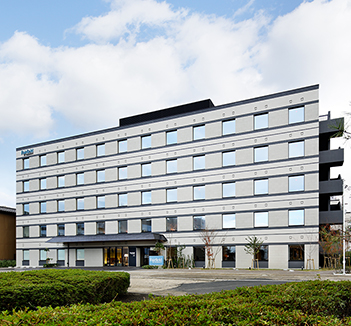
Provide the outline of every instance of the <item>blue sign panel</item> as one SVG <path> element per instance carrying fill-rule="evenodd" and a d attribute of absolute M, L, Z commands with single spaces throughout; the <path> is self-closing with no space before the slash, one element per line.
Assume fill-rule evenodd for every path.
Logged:
<path fill-rule="evenodd" d="M 163 266 L 164 264 L 164 256 L 149 256 L 149 265 L 158 266 Z"/>

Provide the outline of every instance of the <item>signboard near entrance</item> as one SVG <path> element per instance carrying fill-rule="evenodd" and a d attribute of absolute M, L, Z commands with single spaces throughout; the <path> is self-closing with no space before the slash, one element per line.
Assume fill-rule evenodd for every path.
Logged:
<path fill-rule="evenodd" d="M 158 266 L 163 266 L 164 264 L 164 256 L 149 256 L 149 265 Z"/>

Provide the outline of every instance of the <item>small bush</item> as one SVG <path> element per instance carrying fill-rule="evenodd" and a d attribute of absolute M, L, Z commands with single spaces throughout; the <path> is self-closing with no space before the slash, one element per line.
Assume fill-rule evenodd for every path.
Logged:
<path fill-rule="evenodd" d="M 351 294 L 350 290 L 351 282 L 310 281 L 312 282 L 290 283 L 279 285 L 252 287 L 201 295 L 197 295 L 158 297 L 145 301 L 128 303 L 114 302 L 98 305 L 74 305 L 70 307 L 48 307 L 40 308 L 36 311 L 4 312 L 0 318 L 0 325 L 123 325 L 229 325 L 327 325 L 351 325 L 351 319 L 348 315 L 349 311 Z M 336 298 L 337 304 L 331 303 Z M 336 307 L 337 313 L 333 312 Z M 317 302 L 313 304 L 317 297 Z"/>
<path fill-rule="evenodd" d="M 0 268 L 11 267 L 15 267 L 16 265 L 16 261 L 14 260 L 0 260 Z"/>
<path fill-rule="evenodd" d="M 120 295 L 125 295 L 130 283 L 130 277 L 128 273 L 122 272 L 89 271 L 79 270 L 68 270 L 46 269 L 33 271 L 0 273 L 0 310 L 8 310 L 28 308 L 34 308 L 38 306 L 60 306 L 79 303 L 96 303 L 108 302 Z"/>
<path fill-rule="evenodd" d="M 143 265 L 142 268 L 145 269 L 157 269 L 158 267 L 159 266 L 149 265 Z"/>

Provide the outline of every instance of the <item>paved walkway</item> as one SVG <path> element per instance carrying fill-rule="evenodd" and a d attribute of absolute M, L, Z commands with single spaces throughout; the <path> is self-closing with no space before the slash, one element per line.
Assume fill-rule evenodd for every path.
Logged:
<path fill-rule="evenodd" d="M 316 271 L 286 270 L 216 270 L 211 270 L 193 269 L 189 270 L 179 269 L 169 269 L 149 270 L 138 269 L 134 270 L 127 270 L 131 276 L 131 285 L 129 289 L 129 293 L 152 293 L 156 295 L 165 295 L 169 294 L 176 295 L 181 295 L 194 292 L 189 291 L 190 288 L 198 289 L 197 293 L 205 293 L 200 286 L 191 286 L 190 284 L 198 284 L 202 283 L 205 288 L 207 283 L 218 282 L 217 289 L 222 290 L 218 287 L 222 286 L 222 289 L 235 288 L 240 284 L 247 285 L 252 285 L 282 283 L 294 281 L 314 280 L 318 279 L 325 280 L 327 279 L 335 281 L 344 280 L 351 280 L 351 275 L 334 275 L 334 271 Z M 206 286 L 212 288 L 213 284 Z M 241 281 L 234 283 L 231 281 Z"/>

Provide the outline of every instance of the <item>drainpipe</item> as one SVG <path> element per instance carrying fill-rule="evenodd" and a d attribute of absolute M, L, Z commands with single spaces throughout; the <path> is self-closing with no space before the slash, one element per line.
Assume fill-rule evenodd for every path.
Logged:
<path fill-rule="evenodd" d="M 68 243 L 68 260 L 67 265 L 69 268 L 70 255 L 69 242 Z"/>

